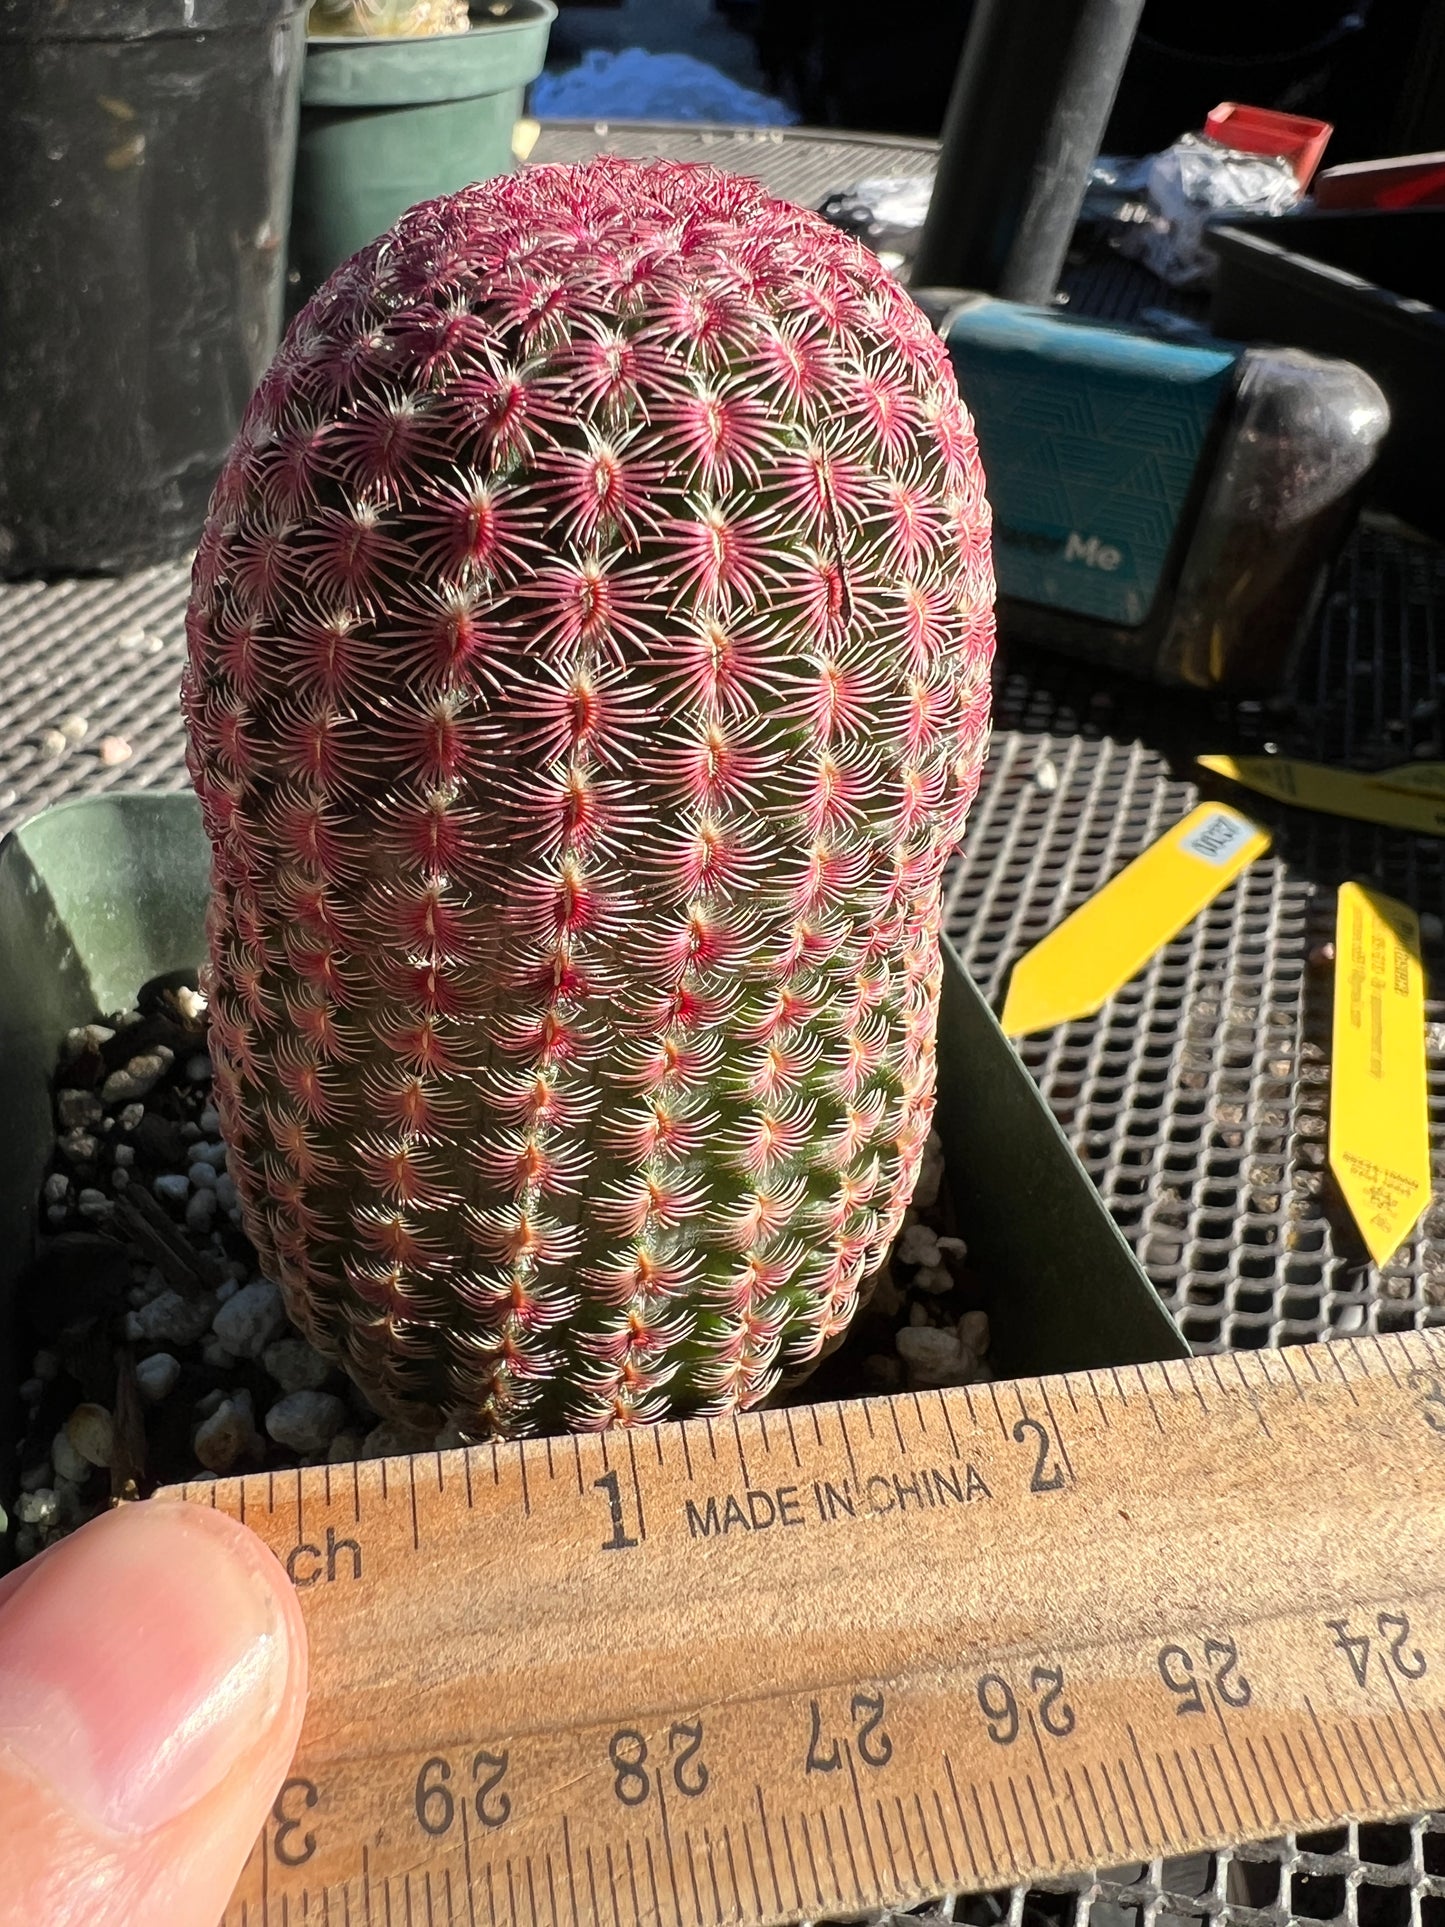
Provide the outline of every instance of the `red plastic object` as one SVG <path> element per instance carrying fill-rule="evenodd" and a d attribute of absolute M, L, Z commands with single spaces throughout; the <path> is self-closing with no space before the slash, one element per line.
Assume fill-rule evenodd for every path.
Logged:
<path fill-rule="evenodd" d="M 1333 124 L 1321 120 L 1225 101 L 1214 108 L 1205 121 L 1204 132 L 1210 139 L 1245 152 L 1279 156 L 1289 161 L 1302 190 L 1308 187 L 1333 131 Z"/>
<path fill-rule="evenodd" d="M 1445 150 L 1343 165 L 1323 172 L 1315 182 L 1314 201 L 1319 210 L 1445 206 Z"/>

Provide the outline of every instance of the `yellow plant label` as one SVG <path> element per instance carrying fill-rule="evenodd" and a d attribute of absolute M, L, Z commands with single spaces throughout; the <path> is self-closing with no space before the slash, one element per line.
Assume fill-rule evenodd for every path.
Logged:
<path fill-rule="evenodd" d="M 1445 763 L 1422 761 L 1373 772 L 1369 780 L 1377 786 L 1388 789 L 1423 793 L 1434 797 L 1445 798 Z"/>
<path fill-rule="evenodd" d="M 1424 1022 L 1424 997 L 1418 917 L 1407 905 L 1356 884 L 1345 884 L 1339 891 L 1337 915 L 1329 1161 L 1376 1265 L 1384 1266 L 1413 1228 L 1431 1195 Z"/>
<path fill-rule="evenodd" d="M 1071 914 L 1014 966 L 1001 1021 L 1007 1035 L 1018 1037 L 1094 1013 L 1270 845 L 1269 833 L 1235 810 L 1213 803 L 1200 805 Z"/>
<path fill-rule="evenodd" d="M 1324 765 L 1272 756 L 1242 757 L 1207 755 L 1196 759 L 1201 766 L 1258 792 L 1305 809 L 1435 836 L 1445 836 L 1445 795 L 1439 796 L 1412 785 L 1410 791 L 1394 785 L 1394 771 L 1389 786 L 1382 777 L 1337 770 Z"/>

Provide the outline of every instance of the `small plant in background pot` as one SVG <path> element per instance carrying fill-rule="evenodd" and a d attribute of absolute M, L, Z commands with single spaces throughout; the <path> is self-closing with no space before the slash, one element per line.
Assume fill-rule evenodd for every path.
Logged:
<path fill-rule="evenodd" d="M 513 130 L 524 109 L 525 90 L 542 70 L 556 8 L 552 0 L 494 0 L 470 17 L 466 0 L 313 0 L 304 73 L 289 255 L 291 311 L 295 312 L 333 269 L 391 226 L 407 208 L 510 170 Z"/>
<path fill-rule="evenodd" d="M 373 37 L 400 36 L 415 37 L 468 31 L 469 15 L 467 0 L 312 0 L 307 32 L 312 36 Z"/>

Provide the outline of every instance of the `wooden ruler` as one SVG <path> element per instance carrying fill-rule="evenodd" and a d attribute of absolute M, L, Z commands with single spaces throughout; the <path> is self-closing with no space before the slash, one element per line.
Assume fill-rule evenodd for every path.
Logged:
<path fill-rule="evenodd" d="M 602 1434 L 193 1485 L 185 1496 L 232 1511 L 274 1546 L 300 1591 L 311 1633 L 313 1691 L 299 1755 L 225 1919 L 229 1927 L 706 1927 L 852 1912 L 927 1896 L 1445 1805 L 1445 1333 L 1425 1332 Z"/>

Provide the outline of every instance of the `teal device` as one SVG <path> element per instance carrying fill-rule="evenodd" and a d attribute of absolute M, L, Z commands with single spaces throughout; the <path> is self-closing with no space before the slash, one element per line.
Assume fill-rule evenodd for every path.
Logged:
<path fill-rule="evenodd" d="M 1283 685 L 1320 596 L 1388 416 L 1380 390 L 1354 365 L 1286 350 L 1248 349 L 1224 342 L 1183 343 L 982 296 L 969 296 L 947 308 L 941 326 L 964 398 L 974 416 L 992 510 L 1002 638 L 1015 635 L 1155 679 L 1239 691 L 1273 691 Z"/>

